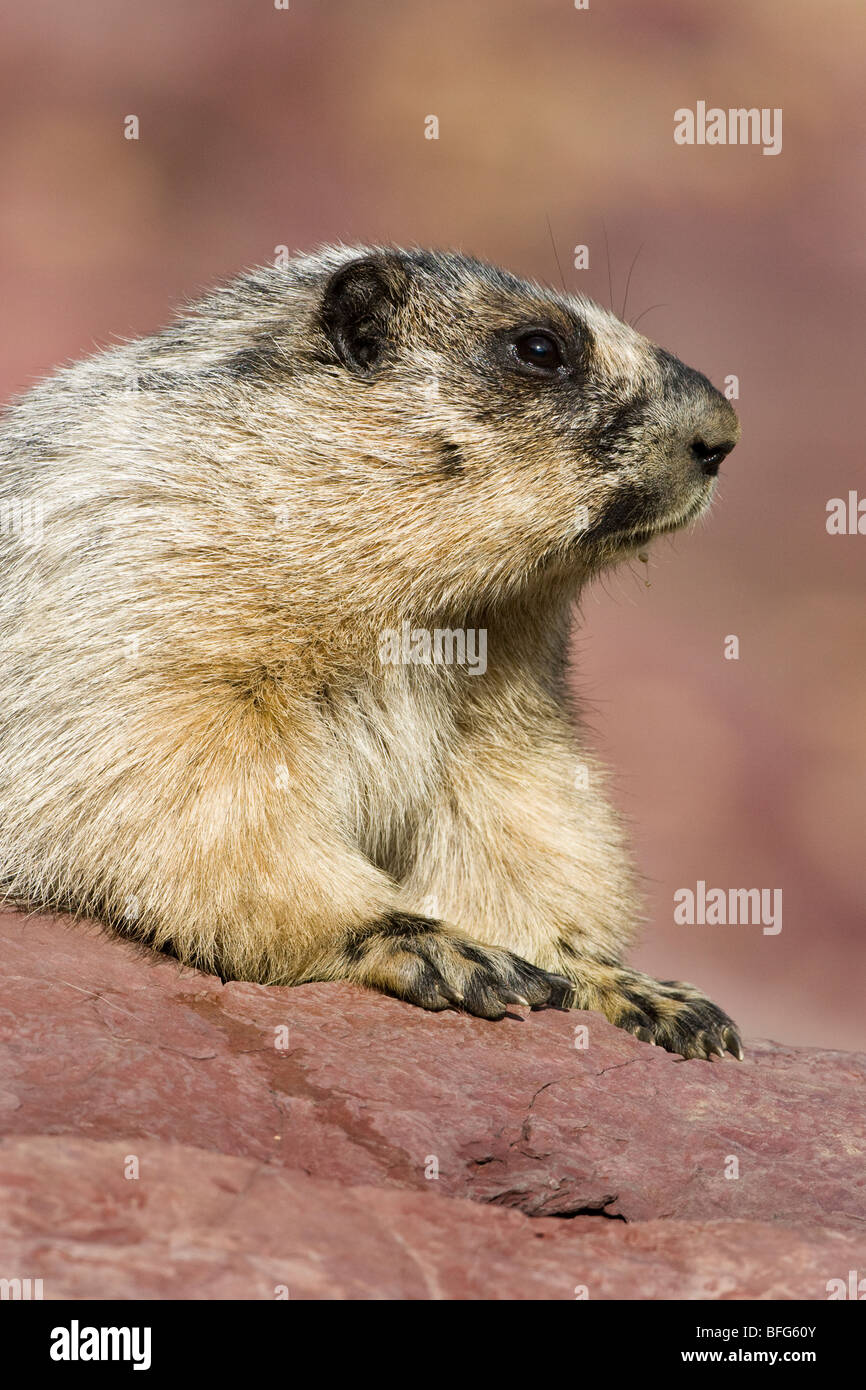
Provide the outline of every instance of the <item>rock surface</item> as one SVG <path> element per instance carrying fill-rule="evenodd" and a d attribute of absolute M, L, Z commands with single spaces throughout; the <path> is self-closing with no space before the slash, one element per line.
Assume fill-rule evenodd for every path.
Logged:
<path fill-rule="evenodd" d="M 84 926 L 8 913 L 0 917 L 0 1277 L 43 1278 L 45 1297 L 260 1298 L 364 1298 L 571 1299 L 584 1287 L 590 1298 L 827 1298 L 827 1281 L 866 1267 L 865 1056 L 751 1043 L 745 1062 L 682 1060 L 628 1037 L 594 1014 L 516 1011 L 496 1025 L 452 1013 L 433 1015 L 344 984 L 275 988 L 220 982 Z"/>

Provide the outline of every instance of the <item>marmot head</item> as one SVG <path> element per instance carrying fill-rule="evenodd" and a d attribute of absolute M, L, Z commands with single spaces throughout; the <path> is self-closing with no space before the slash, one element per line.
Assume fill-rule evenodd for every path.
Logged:
<path fill-rule="evenodd" d="M 252 272 L 203 302 L 182 325 L 208 347 L 208 377 L 220 379 L 219 410 L 238 412 L 232 468 L 243 471 L 245 454 L 255 465 L 255 489 L 284 519 L 272 538 L 275 566 L 291 535 L 293 560 L 303 551 L 308 574 L 318 566 L 346 600 L 392 606 L 462 609 L 570 571 L 577 583 L 602 565 L 695 518 L 710 502 L 718 469 L 740 435 L 736 412 L 708 380 L 589 300 L 555 292 L 463 255 L 378 248 L 332 248 L 277 269 Z"/>

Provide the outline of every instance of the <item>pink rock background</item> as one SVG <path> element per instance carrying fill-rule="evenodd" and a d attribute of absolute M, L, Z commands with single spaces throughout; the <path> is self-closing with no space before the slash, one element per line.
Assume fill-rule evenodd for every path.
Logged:
<path fill-rule="evenodd" d="M 616 1030 L 597 1014 L 512 1012 L 497 1025 L 454 1013 L 433 1015 L 345 984 L 278 988 L 219 982 L 80 923 L 0 915 L 0 1277 L 42 1279 L 44 1298 L 274 1298 L 282 1288 L 292 1299 L 573 1299 L 579 1285 L 591 1299 L 827 1299 L 827 1282 L 865 1268 L 866 1055 L 748 1042 L 745 1061 L 683 1061 Z"/>
<path fill-rule="evenodd" d="M 862 52 L 866 15 L 858 0 L 733 0 L 721 7 L 681 0 L 618 0 L 578 12 L 565 0 L 406 0 L 401 4 L 295 0 L 282 12 L 265 0 L 47 1 L 4 7 L 0 53 L 3 195 L 0 205 L 0 392 L 6 398 L 66 359 L 162 324 L 171 306 L 244 265 L 330 239 L 454 244 L 554 282 L 559 277 L 546 226 L 550 218 L 567 284 L 608 302 L 607 230 L 615 306 L 621 307 L 631 259 L 630 318 L 655 305 L 640 327 L 716 379 L 738 375 L 744 440 L 724 469 L 719 506 L 701 531 L 654 548 L 649 577 L 619 573 L 586 598 L 580 675 L 603 751 L 617 770 L 617 797 L 633 824 L 648 895 L 648 940 L 635 959 L 647 969 L 700 982 L 748 1031 L 831 1048 L 865 1046 L 862 838 L 866 779 L 864 537 L 826 535 L 826 501 L 863 485 L 861 408 L 864 260 Z M 698 102 L 783 109 L 783 153 L 772 158 L 751 147 L 676 147 L 672 112 Z M 674 926 L 672 893 L 701 879 L 714 886 L 782 888 L 784 930 Z M 571 247 L 589 244 L 590 270 L 573 270 Z M 723 660 L 723 638 L 740 636 L 740 661 Z M 140 116 L 140 141 L 122 138 L 127 114 Z M 440 140 L 423 139 L 424 116 L 439 116 Z"/>

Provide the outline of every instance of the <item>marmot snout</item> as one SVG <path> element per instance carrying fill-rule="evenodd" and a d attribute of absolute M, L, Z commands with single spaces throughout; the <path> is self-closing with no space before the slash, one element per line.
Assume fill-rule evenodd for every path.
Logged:
<path fill-rule="evenodd" d="M 459 254 L 340 247 L 245 275 L 190 308 L 171 328 L 62 370 L 12 407 L 0 436 L 3 564 L 0 623 L 4 654 L 0 830 L 6 891 L 15 901 L 92 916 L 225 977 L 281 983 L 348 978 L 436 1010 L 454 1006 L 495 1019 L 512 1003 L 596 1008 L 633 1033 L 690 1056 L 741 1050 L 732 1021 L 691 986 L 654 981 L 620 964 L 637 916 L 627 850 L 565 687 L 571 605 L 596 571 L 701 513 L 740 428 L 732 408 L 706 379 L 588 300 L 551 291 Z"/>

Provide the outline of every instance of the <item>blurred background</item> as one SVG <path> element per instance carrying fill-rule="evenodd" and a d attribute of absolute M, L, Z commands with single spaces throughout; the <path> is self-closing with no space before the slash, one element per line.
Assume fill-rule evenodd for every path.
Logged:
<path fill-rule="evenodd" d="M 866 13 L 860 0 L 652 0 L 591 0 L 587 11 L 563 0 L 293 0 L 282 10 L 269 0 L 32 0 L 3 5 L 0 80 L 2 138 L 0 391 L 4 401 L 65 360 L 162 325 L 174 305 L 245 266 L 325 241 L 380 240 L 458 247 L 556 284 L 560 280 L 548 220 L 566 283 L 621 311 L 630 266 L 628 318 L 647 312 L 640 329 L 716 381 L 737 376 L 744 441 L 723 468 L 718 505 L 700 530 L 653 546 L 649 564 L 614 574 L 585 598 L 577 661 L 600 751 L 616 770 L 616 799 L 632 824 L 649 907 L 644 941 L 634 958 L 647 971 L 697 981 L 753 1035 L 842 1048 L 866 1046 L 864 892 L 866 769 L 866 536 L 827 534 L 827 500 L 866 488 L 863 464 L 864 60 Z M 783 152 L 769 158 L 756 146 L 677 146 L 673 111 L 703 101 L 709 106 L 783 108 Z M 758 925 L 676 926 L 672 894 L 701 880 L 710 887 L 782 889 L 783 931 L 770 937 Z M 139 117 L 139 140 L 123 138 L 126 116 Z M 589 268 L 573 268 L 577 245 L 589 246 Z M 727 636 L 739 637 L 739 660 L 724 659 Z M 428 115 L 439 118 L 439 140 L 424 138 Z"/>

